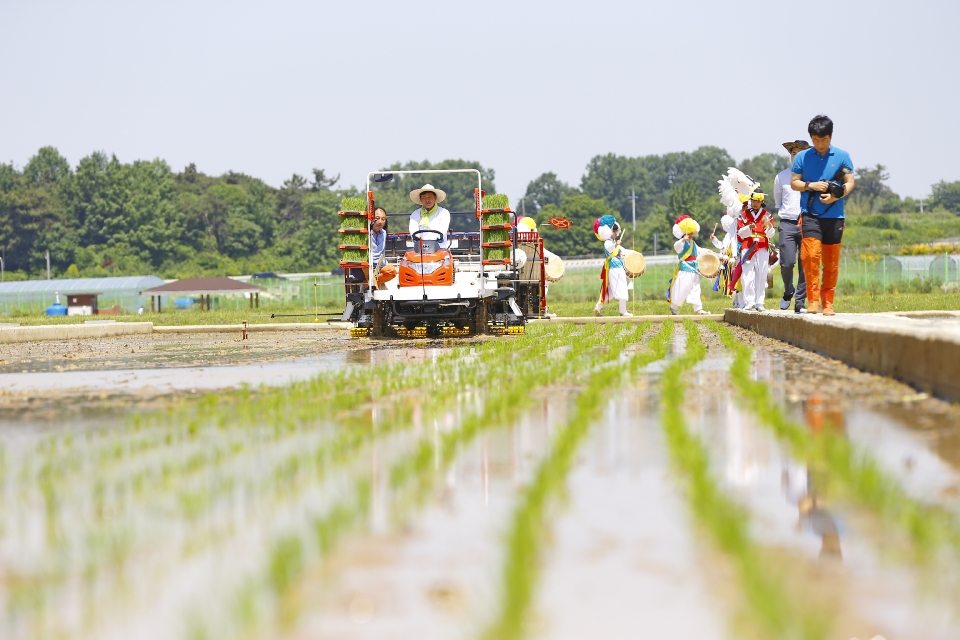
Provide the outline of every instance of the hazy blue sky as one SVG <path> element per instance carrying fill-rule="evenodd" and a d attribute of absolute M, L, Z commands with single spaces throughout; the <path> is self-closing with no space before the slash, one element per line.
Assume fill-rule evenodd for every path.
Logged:
<path fill-rule="evenodd" d="M 115 154 L 123 161 L 161 157 L 178 171 L 191 162 L 210 175 L 234 170 L 260 177 L 277 186 L 294 172 L 307 175 L 314 166 L 342 176 L 341 185 L 361 184 L 366 173 L 396 161 L 455 158 L 474 159 L 496 170 L 498 189 L 517 199 L 531 179 L 548 170 L 577 185 L 590 157 L 611 152 L 631 156 L 721 145 L 738 158 L 781 150 L 780 142 L 804 136 L 809 117 L 824 111 L 836 121 L 835 143 L 850 152 L 856 165 L 887 164 L 893 188 L 903 195 L 923 196 L 936 180 L 960 180 L 958 117 L 960 107 L 959 1 L 729 2 L 688 1 L 658 2 L 359 2 L 35 2 L 0 0 L 0 160 L 21 166 L 43 145 L 55 145 L 73 164 L 96 149 Z"/>

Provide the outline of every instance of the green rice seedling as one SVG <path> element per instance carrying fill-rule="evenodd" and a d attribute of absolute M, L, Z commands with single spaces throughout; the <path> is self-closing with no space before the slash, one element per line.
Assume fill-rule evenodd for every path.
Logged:
<path fill-rule="evenodd" d="M 344 216 L 340 218 L 340 229 L 359 229 L 366 230 L 368 226 L 368 221 L 366 217 L 360 216 Z"/>
<path fill-rule="evenodd" d="M 316 534 L 316 545 L 321 554 L 327 552 L 344 533 L 357 526 L 369 514 L 370 485 L 364 481 L 355 484 L 349 498 L 336 504 L 323 516 L 314 520 L 312 527 Z M 458 446 L 481 430 L 500 423 L 493 418 L 508 410 L 513 415 L 529 402 L 529 387 L 522 388 L 511 384 L 506 390 L 498 389 L 495 395 L 510 394 L 510 398 L 492 397 L 484 406 L 482 414 L 476 414 L 463 422 L 454 431 L 459 435 L 445 434 L 438 454 L 444 465 L 448 464 Z M 400 491 L 414 479 L 419 479 L 413 486 L 421 489 L 429 484 L 427 479 L 437 477 L 435 473 L 426 473 L 436 453 L 431 448 L 432 436 L 421 441 L 421 446 L 392 467 L 389 476 L 394 491 Z M 495 341 L 482 345 L 481 349 L 501 356 L 492 360 L 490 368 L 476 380 L 477 384 L 487 384 L 490 376 L 497 377 L 505 376 L 515 365 L 505 357 L 511 353 L 508 341 Z M 423 390 L 430 389 L 428 404 L 420 406 L 425 416 L 438 415 L 447 409 L 449 400 L 445 397 L 453 386 L 448 377 L 437 377 L 432 382 L 433 388 L 424 386 Z M 512 342 L 512 348 L 532 349 L 541 356 L 549 349 L 564 343 L 565 330 L 556 336 L 543 336 L 542 332 L 532 331 L 530 336 L 523 336 Z M 530 357 L 523 360 L 532 373 L 537 358 L 532 352 Z M 552 368 L 559 371 L 561 367 L 555 362 Z"/>
<path fill-rule="evenodd" d="M 368 250 L 350 249 L 345 249 L 342 253 L 342 258 L 344 262 L 359 263 L 368 262 Z"/>
<path fill-rule="evenodd" d="M 365 230 L 363 233 L 349 233 L 341 234 L 339 239 L 341 244 L 347 245 L 360 246 L 369 244 L 369 237 Z"/>
<path fill-rule="evenodd" d="M 612 380 L 620 380 L 624 371 L 635 371 L 652 362 L 665 357 L 673 328 L 672 323 L 662 323 L 659 331 L 648 344 L 649 350 L 635 354 L 625 365 L 614 362 L 614 367 L 595 367 L 582 383 L 584 387 L 576 399 L 574 414 L 561 428 L 554 440 L 550 450 L 538 467 L 533 479 L 526 489 L 514 514 L 507 540 L 507 558 L 505 563 L 500 612 L 499 616 L 483 635 L 488 638 L 507 639 L 523 637 L 526 620 L 537 582 L 543 538 L 547 534 L 546 523 L 548 506 L 560 493 L 578 449 L 596 418 L 599 407 L 609 398 Z M 609 351 L 615 354 L 649 329 L 650 323 L 623 331 L 608 341 Z M 574 340 L 574 344 L 585 344 L 580 340 Z"/>
<path fill-rule="evenodd" d="M 898 482 L 883 471 L 872 457 L 856 448 L 847 438 L 828 432 L 814 433 L 788 417 L 785 411 L 776 401 L 767 384 L 753 379 L 751 375 L 752 349 L 737 339 L 729 327 L 711 322 L 706 325 L 717 333 L 721 341 L 735 356 L 730 371 L 743 403 L 780 438 L 788 444 L 796 457 L 805 461 L 819 463 L 829 469 L 831 480 L 848 498 L 880 516 L 888 524 L 906 534 L 911 540 L 920 559 L 933 557 L 933 551 L 943 544 L 960 551 L 960 523 L 954 515 L 941 508 L 923 504 L 907 495 Z"/>
<path fill-rule="evenodd" d="M 188 457 L 187 461 L 181 465 L 188 474 L 196 472 L 210 463 L 214 464 L 222 458 L 218 450 L 211 452 L 204 452 L 202 456 L 196 454 Z M 199 423 L 195 420 L 191 420 L 188 428 L 182 431 L 193 440 L 200 439 L 206 431 L 199 428 Z M 213 412 L 217 410 L 217 403 L 213 403 L 208 400 L 204 400 L 198 403 L 201 407 Z M 104 442 L 105 450 L 111 457 L 116 448 L 110 441 Z M 52 475 L 53 470 L 60 471 L 67 466 L 59 466 L 47 465 L 46 467 Z M 396 380 L 409 380 L 411 376 L 397 375 Z M 209 497 L 200 495 L 196 497 L 190 497 L 191 502 Z M 173 444 L 169 439 L 157 440 L 168 445 Z M 46 447 L 41 443 L 40 449 L 54 451 L 52 447 Z M 284 391 L 280 390 L 273 395 L 282 397 Z M 131 429 L 142 430 L 142 423 Z M 179 480 L 183 481 L 184 473 L 180 472 Z M 96 571 L 96 564 L 91 564 L 91 569 Z M 96 500 L 102 502 L 103 496 Z M 357 376 L 358 384 L 361 378 Z M 256 401 L 251 399 L 251 403 Z"/>
<path fill-rule="evenodd" d="M 143 417 L 127 431 L 113 429 L 90 432 L 88 438 L 79 438 L 74 451 L 42 442 L 46 463 L 57 459 L 68 464 L 47 464 L 45 473 L 57 493 L 72 485 L 90 488 L 90 477 L 103 481 L 93 503 L 117 502 L 117 496 L 126 494 L 125 521 L 169 520 L 182 498 L 191 524 L 184 531 L 182 554 L 193 555 L 217 542 L 216 507 L 240 485 L 249 504 L 287 509 L 333 465 L 341 464 L 383 434 L 412 426 L 411 405 L 406 399 L 409 389 L 428 390 L 436 400 L 421 406 L 425 416 L 439 416 L 462 389 L 486 388 L 491 378 L 505 379 L 512 373 L 513 359 L 540 345 L 558 347 L 577 331 L 530 326 L 526 336 L 463 346 L 441 356 L 443 376 L 436 376 L 436 368 L 404 363 L 382 367 L 354 367 L 279 389 L 245 389 L 181 402 L 169 411 Z M 73 576 L 74 566 L 82 557 L 90 581 L 117 566 L 106 554 L 90 552 L 82 554 L 52 553 L 58 566 L 50 575 Z M 164 543 L 163 531 L 130 530 L 127 556 Z M 364 513 L 347 517 L 342 509 L 330 513 L 334 531 L 348 532 L 366 517 Z M 366 406 L 381 402 L 392 409 L 383 413 L 380 425 L 356 420 Z M 316 538 L 302 535 L 305 563 L 320 546 L 319 531 Z M 436 479 L 428 466 L 406 487 L 427 486 Z M 443 459 L 451 459 L 464 439 L 451 439 L 442 448 Z M 252 477 L 242 463 L 256 451 L 260 471 Z M 113 524 L 93 524 L 91 540 L 102 539 Z M 567 375 L 576 374 L 576 363 L 570 362 L 557 369 Z M 46 577 L 39 583 L 44 594 L 56 585 Z M 331 425 L 330 437 L 320 437 L 319 424 Z M 467 435 L 489 426 L 476 419 Z M 488 416 L 495 414 L 503 404 L 499 401 L 490 404 Z M 57 504 L 74 503 L 65 492 Z M 98 592 L 106 598 L 120 584 Z M 24 482 L 36 483 L 33 471 Z M 235 461 L 228 473 L 222 466 Z M 334 542 L 341 534 L 325 536 Z M 532 377 L 535 369 L 523 370 Z"/>
<path fill-rule="evenodd" d="M 497 242 L 505 242 L 510 240 L 510 234 L 508 230 L 493 230 L 484 232 L 484 241 L 492 243 Z"/>
<path fill-rule="evenodd" d="M 765 564 L 749 534 L 749 518 L 741 506 L 724 493 L 710 473 L 709 455 L 701 439 L 687 429 L 684 414 L 684 374 L 705 357 L 706 349 L 700 337 L 699 329 L 693 321 L 685 320 L 683 324 L 687 332 L 686 352 L 665 368 L 662 377 L 662 420 L 671 459 L 683 481 L 694 516 L 704 526 L 718 548 L 734 562 L 749 610 L 749 618 L 762 626 L 769 637 L 815 639 L 826 637 L 829 623 L 822 609 L 816 616 L 810 613 L 804 603 L 793 599 L 785 591 L 781 576 Z"/>
<path fill-rule="evenodd" d="M 487 248 L 483 249 L 484 254 L 483 257 L 487 260 L 503 260 L 509 258 L 510 254 L 510 250 L 509 247 L 500 247 L 498 248 Z"/>
<path fill-rule="evenodd" d="M 367 211 L 367 201 L 366 197 L 361 196 L 359 197 L 344 197 L 341 201 L 341 211 Z"/>
<path fill-rule="evenodd" d="M 484 214 L 482 218 L 482 224 L 486 226 L 504 225 L 510 223 L 510 214 L 505 212 L 494 212 L 492 213 Z"/>
<path fill-rule="evenodd" d="M 509 199 L 507 195 L 503 194 L 489 194 L 482 197 L 482 205 L 483 209 L 505 209 L 509 207 Z"/>

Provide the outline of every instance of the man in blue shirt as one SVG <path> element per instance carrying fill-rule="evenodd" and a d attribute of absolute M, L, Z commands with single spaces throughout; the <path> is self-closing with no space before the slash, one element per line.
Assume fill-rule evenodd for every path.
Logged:
<path fill-rule="evenodd" d="M 854 166 L 848 153 L 832 145 L 833 121 L 825 115 L 818 115 L 809 122 L 808 130 L 814 146 L 797 154 L 792 165 L 791 185 L 794 190 L 801 192 L 801 264 L 805 274 L 809 314 L 822 310 L 824 315 L 834 315 L 833 304 L 839 269 L 839 261 L 844 221 L 844 199 L 854 190 Z"/>
<path fill-rule="evenodd" d="M 387 215 L 385 209 L 381 207 L 377 207 L 374 212 L 374 217 L 370 232 L 370 241 L 369 246 L 371 254 L 371 262 L 374 268 L 374 275 L 373 280 L 378 288 L 395 277 L 398 272 L 393 265 L 386 264 L 384 257 L 386 247 L 387 233 L 386 229 Z M 368 269 L 364 268 L 365 280 Z"/>

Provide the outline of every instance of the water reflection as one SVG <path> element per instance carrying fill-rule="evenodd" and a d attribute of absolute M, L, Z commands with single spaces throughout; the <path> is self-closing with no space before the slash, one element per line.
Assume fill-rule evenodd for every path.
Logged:
<path fill-rule="evenodd" d="M 822 540 L 820 558 L 842 559 L 839 531 L 835 517 L 829 509 L 826 491 L 828 472 L 824 465 L 808 465 L 806 469 L 806 495 L 802 496 L 798 503 L 801 524 L 808 526 Z M 829 433 L 844 436 L 844 413 L 838 397 L 824 394 L 819 390 L 810 393 L 804 403 L 804 414 L 806 426 L 816 434 Z"/>
<path fill-rule="evenodd" d="M 825 559 L 842 559 L 840 539 L 842 527 L 829 503 L 827 470 L 798 460 L 754 415 L 741 407 L 726 369 L 714 366 L 709 358 L 696 370 L 688 394 L 687 424 L 704 440 L 711 455 L 711 462 L 718 476 L 748 507 L 755 520 L 756 536 L 765 543 L 790 546 Z M 804 398 L 802 415 L 808 428 L 814 432 L 843 433 L 843 410 L 838 397 L 817 391 Z M 760 350 L 755 360 L 754 376 L 762 381 L 783 374 L 777 360 Z"/>

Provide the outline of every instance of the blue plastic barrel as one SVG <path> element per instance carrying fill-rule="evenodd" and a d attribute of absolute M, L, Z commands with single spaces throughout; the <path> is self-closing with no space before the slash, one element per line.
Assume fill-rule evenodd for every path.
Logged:
<path fill-rule="evenodd" d="M 46 308 L 46 316 L 67 316 L 67 307 L 59 303 L 55 303 Z"/>
<path fill-rule="evenodd" d="M 174 299 L 174 308 L 183 310 L 188 309 L 194 304 L 193 298 L 182 297 Z"/>

